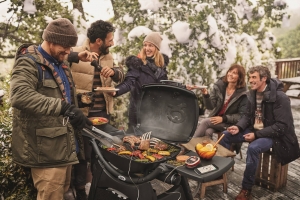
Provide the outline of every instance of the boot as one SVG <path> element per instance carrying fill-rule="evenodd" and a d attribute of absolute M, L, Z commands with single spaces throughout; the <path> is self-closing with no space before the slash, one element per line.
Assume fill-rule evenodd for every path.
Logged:
<path fill-rule="evenodd" d="M 87 195 L 85 189 L 76 189 L 76 200 L 87 200 Z"/>
<path fill-rule="evenodd" d="M 235 200 L 250 200 L 252 196 L 251 195 L 251 190 L 243 189 L 242 189 L 238 195 L 239 196 L 236 196 Z"/>

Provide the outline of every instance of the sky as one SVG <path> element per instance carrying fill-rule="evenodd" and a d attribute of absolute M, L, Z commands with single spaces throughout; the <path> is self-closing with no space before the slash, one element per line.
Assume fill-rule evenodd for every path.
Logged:
<path fill-rule="evenodd" d="M 94 18 L 90 18 L 90 23 L 99 19 L 106 20 L 110 19 L 113 15 L 111 11 L 107 10 L 112 8 L 110 0 L 88 0 L 90 1 L 84 0 L 83 3 L 84 8 L 87 13 L 89 13 L 94 16 Z M 9 1 L 4 1 L 6 2 L 0 3 L 0 13 L 4 13 L 0 15 L 0 23 L 5 18 L 7 10 L 9 3 Z M 299 0 L 285 0 L 288 4 L 291 10 L 299 10 L 300 12 L 300 5 Z M 70 2 L 70 0 L 59 0 L 62 2 Z"/>

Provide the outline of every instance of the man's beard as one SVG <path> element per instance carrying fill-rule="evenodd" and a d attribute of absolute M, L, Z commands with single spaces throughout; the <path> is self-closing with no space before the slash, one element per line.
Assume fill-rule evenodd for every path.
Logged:
<path fill-rule="evenodd" d="M 61 51 L 57 52 L 50 48 L 50 50 L 51 56 L 59 62 L 61 63 L 62 61 L 63 63 L 66 53 Z"/>
<path fill-rule="evenodd" d="M 109 47 L 108 47 L 103 44 L 99 47 L 99 52 L 103 55 L 107 55 L 109 52 Z"/>

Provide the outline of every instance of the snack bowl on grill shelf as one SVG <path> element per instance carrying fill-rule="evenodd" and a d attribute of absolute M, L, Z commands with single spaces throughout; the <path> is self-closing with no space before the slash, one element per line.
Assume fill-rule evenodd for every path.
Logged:
<path fill-rule="evenodd" d="M 217 151 L 217 147 L 214 147 L 214 145 L 210 143 L 204 144 L 198 143 L 197 145 L 196 143 L 195 150 L 197 154 L 198 154 L 201 159 L 206 160 L 211 160 L 215 155 Z"/>
<path fill-rule="evenodd" d="M 109 120 L 107 118 L 101 117 L 91 117 L 87 118 L 92 122 L 93 125 L 102 125 L 108 123 Z"/>

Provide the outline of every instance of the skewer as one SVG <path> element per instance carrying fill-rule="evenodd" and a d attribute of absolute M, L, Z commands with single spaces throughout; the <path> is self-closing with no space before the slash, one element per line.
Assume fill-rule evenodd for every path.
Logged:
<path fill-rule="evenodd" d="M 221 140 L 225 135 L 226 134 L 222 134 L 218 140 L 213 146 L 214 149 L 216 146 Z"/>

